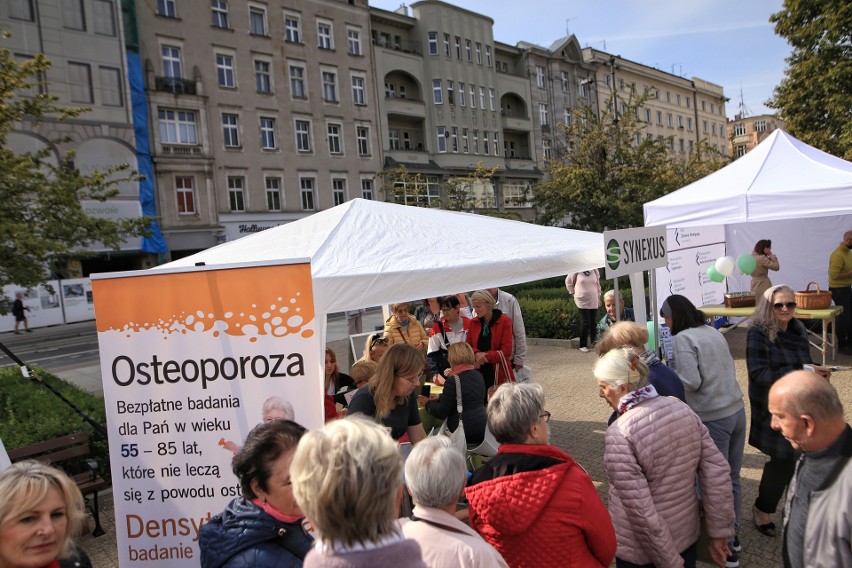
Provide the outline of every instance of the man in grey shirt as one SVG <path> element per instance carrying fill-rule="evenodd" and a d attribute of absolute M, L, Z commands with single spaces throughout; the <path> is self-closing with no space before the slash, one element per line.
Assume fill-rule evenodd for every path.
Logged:
<path fill-rule="evenodd" d="M 796 450 L 803 452 L 788 490 L 784 518 L 784 537 L 782 554 L 785 568 L 852 566 L 852 523 L 849 513 L 852 496 L 852 429 L 844 420 L 843 408 L 836 391 L 827 379 L 808 371 L 794 371 L 779 379 L 770 389 L 768 406 L 772 416 L 772 428 L 780 431 Z"/>
<path fill-rule="evenodd" d="M 513 330 L 513 349 L 512 364 L 515 371 L 520 370 L 524 365 L 527 348 L 525 328 L 520 306 L 518 300 L 511 294 L 503 290 L 496 288 L 490 288 L 486 290 L 493 296 L 496 302 L 496 308 L 511 319 Z"/>

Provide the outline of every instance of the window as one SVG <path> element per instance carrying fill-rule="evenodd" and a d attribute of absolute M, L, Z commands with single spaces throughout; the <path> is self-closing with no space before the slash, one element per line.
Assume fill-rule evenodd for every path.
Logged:
<path fill-rule="evenodd" d="M 461 55 L 461 39 L 459 36 L 455 36 L 454 40 L 454 44 L 455 48 L 456 58 L 460 60 L 462 56 Z"/>
<path fill-rule="evenodd" d="M 545 126 L 549 125 L 549 114 L 548 105 L 544 103 L 539 103 L 539 115 L 541 126 Z"/>
<path fill-rule="evenodd" d="M 746 129 L 745 125 L 740 123 L 741 124 L 736 124 L 734 127 L 734 136 L 744 136 L 746 133 Z"/>
<path fill-rule="evenodd" d="M 571 109 L 569 108 L 565 108 L 563 112 L 563 122 L 566 126 L 570 126 L 572 123 L 572 118 Z"/>
<path fill-rule="evenodd" d="M 759 120 L 754 122 L 754 128 L 755 132 L 766 132 L 767 128 L 766 127 L 766 120 Z"/>
<path fill-rule="evenodd" d="M 63 26 L 68 29 L 72 29 L 82 31 L 86 31 L 85 20 L 85 14 L 82 0 L 64 0 L 62 3 L 62 14 Z"/>
<path fill-rule="evenodd" d="M 738 145 L 734 147 L 734 156 L 736 157 L 740 157 L 744 156 L 747 151 L 747 149 L 746 145 Z"/>
<path fill-rule="evenodd" d="M 399 181 L 394 184 L 397 203 L 426 206 L 437 205 L 440 199 L 440 190 L 437 176 L 425 176 L 425 181 Z"/>
<path fill-rule="evenodd" d="M 475 45 L 476 60 L 477 64 L 481 65 L 482 63 L 482 47 L 480 42 L 477 42 Z"/>
<path fill-rule="evenodd" d="M 385 94 L 386 98 L 396 98 L 396 88 L 394 84 L 386 82 L 385 85 Z"/>
<path fill-rule="evenodd" d="M 691 97 L 688 96 L 684 99 L 686 99 L 686 106 L 687 108 L 691 108 Z"/>
<path fill-rule="evenodd" d="M 486 106 L 485 89 L 485 88 L 480 86 L 479 88 L 480 104 L 480 108 L 484 110 L 485 110 Z"/>
<path fill-rule="evenodd" d="M 351 55 L 362 55 L 360 33 L 361 35 L 360 29 L 359 28 L 347 28 L 348 52 Z"/>
<path fill-rule="evenodd" d="M 364 76 L 353 75 L 351 78 L 352 95 L 353 103 L 356 105 L 366 105 L 365 85 L 366 81 Z"/>
<path fill-rule="evenodd" d="M 687 129 L 688 131 L 692 131 L 693 129 L 693 120 L 691 117 L 687 117 Z"/>
<path fill-rule="evenodd" d="M 443 40 L 445 56 L 450 58 L 450 35 L 446 33 L 444 34 L 443 35 Z"/>
<path fill-rule="evenodd" d="M 715 105 L 716 104 L 712 103 L 710 105 L 710 110 L 711 114 L 715 113 Z"/>
<path fill-rule="evenodd" d="M 158 109 L 158 117 L 160 136 L 160 142 L 163 144 L 177 144 L 198 145 L 196 125 L 195 113 L 190 111 L 183 111 L 168 109 Z"/>
<path fill-rule="evenodd" d="M 366 179 L 362 178 L 361 181 L 362 199 L 373 200 L 373 179 Z"/>
<path fill-rule="evenodd" d="M 717 135 L 717 124 L 715 123 L 711 123 L 711 125 L 712 135 L 715 136 Z"/>
<path fill-rule="evenodd" d="M 238 116 L 233 114 L 222 114 L 223 138 L 225 147 L 239 147 L 240 145 L 238 126 Z"/>
<path fill-rule="evenodd" d="M 433 79 L 432 83 L 433 85 L 433 98 L 434 104 L 443 104 L 443 94 L 442 83 L 441 79 Z"/>
<path fill-rule="evenodd" d="M 677 106 L 681 106 L 681 96 L 680 94 L 676 94 L 676 102 Z"/>
<path fill-rule="evenodd" d="M 332 186 L 333 202 L 335 206 L 343 204 L 346 200 L 346 178 L 332 178 Z"/>
<path fill-rule="evenodd" d="M 363 126 L 356 126 L 356 138 L 359 156 L 370 156 L 370 134 L 369 127 Z"/>
<path fill-rule="evenodd" d="M 296 147 L 299 152 L 311 152 L 310 122 L 306 120 L 295 120 L 295 127 Z"/>
<path fill-rule="evenodd" d="M 457 153 L 458 151 L 458 129 L 454 126 L 451 130 L 451 137 L 450 135 L 451 143 L 452 152 Z"/>
<path fill-rule="evenodd" d="M 268 36 L 267 25 L 267 16 L 265 8 L 258 6 L 249 6 L 249 30 L 251 35 Z"/>
<path fill-rule="evenodd" d="M 400 134 L 398 129 L 389 129 L 388 135 L 389 145 L 389 150 L 400 150 Z"/>
<path fill-rule="evenodd" d="M 677 124 L 679 129 L 682 129 L 683 127 L 683 116 L 679 115 L 678 114 L 677 120 Z"/>
<path fill-rule="evenodd" d="M 679 150 L 681 153 L 685 152 L 685 141 L 683 138 L 679 138 Z"/>
<path fill-rule="evenodd" d="M 645 122 L 649 124 L 651 123 L 652 119 L 652 111 L 649 109 L 645 109 Z"/>
<path fill-rule="evenodd" d="M 255 68 L 256 86 L 256 91 L 259 93 L 271 93 L 272 91 L 270 64 L 268 61 L 255 60 L 254 64 Z"/>
<path fill-rule="evenodd" d="M 342 128 L 340 124 L 328 124 L 327 129 L 329 153 L 333 155 L 339 155 L 343 153 L 341 141 L 341 132 Z"/>
<path fill-rule="evenodd" d="M 244 177 L 240 176 L 227 176 L 230 211 L 245 211 Z"/>
<path fill-rule="evenodd" d="M 437 147 L 439 153 L 447 153 L 447 139 L 448 133 L 445 127 L 439 126 L 437 129 Z"/>
<path fill-rule="evenodd" d="M 301 43 L 300 21 L 298 16 L 293 14 L 285 14 L 285 41 L 291 43 Z"/>
<path fill-rule="evenodd" d="M 321 49 L 325 49 L 329 50 L 333 49 L 333 40 L 332 23 L 325 21 L 318 21 L 317 25 L 318 47 Z"/>
<path fill-rule="evenodd" d="M 279 211 L 282 209 L 281 202 L 281 178 L 277 177 L 265 177 L 265 185 L 267 205 L 267 209 L 270 211 Z"/>
<path fill-rule="evenodd" d="M 635 136 L 635 145 L 638 146 L 641 144 L 642 140 L 642 134 L 640 133 L 636 133 Z"/>
<path fill-rule="evenodd" d="M 177 203 L 177 211 L 179 215 L 187 215 L 196 214 L 194 194 L 194 178 L 187 176 L 179 176 L 175 178 L 175 187 Z"/>
<path fill-rule="evenodd" d="M 120 69 L 116 68 L 101 66 L 99 70 L 100 95 L 101 103 L 106 106 L 123 107 L 124 103 L 122 77 Z"/>
<path fill-rule="evenodd" d="M 466 58 L 468 62 L 472 62 L 472 45 L 470 40 L 465 40 L 465 50 Z"/>
<path fill-rule="evenodd" d="M 486 66 L 490 68 L 492 64 L 492 51 L 490 46 L 486 46 L 485 48 L 486 56 Z"/>
<path fill-rule="evenodd" d="M 561 71 L 560 78 L 561 76 L 561 87 L 563 92 L 569 92 L 569 76 L 568 72 L 564 71 Z"/>
<path fill-rule="evenodd" d="M 493 139 L 493 155 L 495 156 L 499 156 L 498 135 L 498 131 L 497 133 L 496 131 L 492 133 Z"/>
<path fill-rule="evenodd" d="M 459 91 L 458 89 L 459 97 L 459 102 L 461 107 L 465 107 L 466 103 L 465 84 L 460 82 L 459 85 Z"/>
<path fill-rule="evenodd" d="M 428 34 L 428 53 L 431 55 L 438 55 L 438 36 L 437 32 L 431 31 Z"/>
<path fill-rule="evenodd" d="M 212 26 L 225 29 L 229 29 L 229 20 L 228 5 L 225 0 L 211 0 L 211 4 Z"/>
<path fill-rule="evenodd" d="M 489 88 L 489 109 L 492 111 L 496 110 L 495 109 L 495 91 L 493 88 Z"/>
<path fill-rule="evenodd" d="M 708 134 L 708 121 L 704 120 L 703 123 L 703 132 L 704 134 Z"/>
<path fill-rule="evenodd" d="M 671 93 L 670 91 L 666 91 L 666 101 L 667 103 L 671 103 Z"/>
<path fill-rule="evenodd" d="M 12 19 L 28 21 L 34 21 L 34 14 L 32 0 L 10 0 L 9 5 L 9 17 Z"/>
<path fill-rule="evenodd" d="M 669 127 L 673 127 L 674 125 L 673 119 L 673 115 L 672 113 L 668 113 L 667 116 L 667 123 Z"/>
<path fill-rule="evenodd" d="M 544 67 L 540 66 L 536 66 L 536 81 L 537 87 L 541 88 L 545 88 L 545 71 Z"/>
<path fill-rule="evenodd" d="M 180 48 L 172 46 L 164 45 L 161 48 L 162 63 L 164 76 L 170 78 L 182 78 L 180 52 Z"/>
<path fill-rule="evenodd" d="M 233 57 L 229 55 L 217 53 L 216 58 L 217 77 L 219 86 L 227 88 L 236 88 Z"/>
<path fill-rule="evenodd" d="M 663 115 L 662 111 L 657 111 L 656 114 L 657 119 L 657 123 L 658 125 L 662 125 L 663 123 Z"/>
<path fill-rule="evenodd" d="M 305 86 L 305 68 L 301 65 L 291 63 L 289 66 L 289 71 L 291 94 L 292 98 L 303 99 L 308 98 Z"/>
<path fill-rule="evenodd" d="M 176 4 L 175 0 L 157 0 L 157 9 L 158 15 L 165 17 L 174 18 L 176 17 Z"/>
<path fill-rule="evenodd" d="M 472 83 L 469 87 L 470 103 L 470 107 L 473 109 L 477 108 L 476 107 L 476 89 L 475 87 Z"/>
<path fill-rule="evenodd" d="M 329 71 L 322 71 L 322 85 L 323 99 L 327 102 L 338 102 L 337 91 L 337 76 L 335 71 Z"/>
<path fill-rule="evenodd" d="M 462 151 L 467 154 L 469 151 L 469 144 L 468 146 L 469 138 L 469 132 L 468 128 L 462 128 Z"/>
<path fill-rule="evenodd" d="M 720 136 L 725 137 L 725 126 L 724 124 L 720 124 L 719 129 Z"/>
<path fill-rule="evenodd" d="M 311 177 L 302 177 L 300 180 L 300 188 L 301 206 L 302 210 L 311 211 L 315 209 L 314 198 L 314 193 L 315 179 Z"/>
<path fill-rule="evenodd" d="M 552 156 L 551 142 L 547 139 L 543 139 L 542 142 L 543 160 L 550 160 Z"/>
<path fill-rule="evenodd" d="M 702 111 L 706 111 L 706 101 L 701 100 L 701 109 Z"/>
<path fill-rule="evenodd" d="M 78 63 L 69 62 L 67 65 L 70 88 L 70 98 L 72 102 L 83 103 L 93 103 L 92 90 L 92 81 L 90 64 Z"/>
<path fill-rule="evenodd" d="M 267 150 L 274 150 L 277 148 L 275 130 L 275 118 L 261 117 L 260 120 L 261 144 L 262 149 Z"/>
<path fill-rule="evenodd" d="M 503 194 L 504 206 L 511 207 L 532 207 L 532 203 L 528 201 L 529 186 L 528 182 L 520 180 L 515 181 L 511 180 L 507 180 L 503 182 Z"/>
<path fill-rule="evenodd" d="M 483 131 L 483 137 L 482 135 L 483 145 L 483 152 L 486 156 L 490 154 L 490 144 L 489 131 L 485 130 L 487 131 Z"/>
<path fill-rule="evenodd" d="M 92 6 L 93 10 L 93 27 L 96 34 L 114 37 L 116 34 L 114 7 L 112 1 L 108 0 L 93 0 Z"/>

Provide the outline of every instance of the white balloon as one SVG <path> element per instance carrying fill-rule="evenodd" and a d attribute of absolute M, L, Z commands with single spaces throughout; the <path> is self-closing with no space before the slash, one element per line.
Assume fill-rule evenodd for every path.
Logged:
<path fill-rule="evenodd" d="M 726 277 L 731 276 L 734 270 L 735 266 L 735 261 L 732 257 L 728 256 L 724 256 L 717 259 L 715 263 L 715 267 L 718 272 Z"/>

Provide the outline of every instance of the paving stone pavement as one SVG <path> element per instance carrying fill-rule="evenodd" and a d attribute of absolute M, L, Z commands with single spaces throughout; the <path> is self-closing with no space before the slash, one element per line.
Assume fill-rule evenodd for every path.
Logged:
<path fill-rule="evenodd" d="M 611 410 L 604 400 L 599 398 L 597 385 L 591 373 L 596 357 L 594 353 L 583 353 L 566 341 L 531 340 L 526 361 L 532 369 L 534 380 L 545 387 L 547 409 L 552 412 L 551 427 L 551 442 L 573 456 L 590 475 L 603 499 L 607 500 L 607 485 L 603 467 L 604 433 Z M 755 498 L 765 456 L 747 445 L 741 475 L 743 490 L 743 509 L 739 537 L 744 550 L 739 554 L 741 567 L 767 568 L 781 565 L 780 555 L 781 543 L 780 537 L 770 538 L 759 533 L 754 527 L 751 516 L 751 506 Z M 111 568 L 118 567 L 113 515 L 111 499 L 102 500 L 102 521 L 107 534 L 97 539 L 87 535 L 81 539 L 81 544 L 91 557 L 95 568 Z M 745 362 L 745 329 L 735 329 L 726 334 L 736 364 L 737 378 L 743 392 L 747 394 L 747 374 Z M 846 410 L 846 422 L 852 422 L 852 372 L 835 373 L 832 383 L 837 387 Z M 852 365 L 852 356 L 837 355 L 836 365 Z M 345 361 L 345 344 L 335 345 L 339 361 Z M 780 524 L 780 508 L 775 517 L 776 524 Z M 712 565 L 699 563 L 706 567 Z"/>

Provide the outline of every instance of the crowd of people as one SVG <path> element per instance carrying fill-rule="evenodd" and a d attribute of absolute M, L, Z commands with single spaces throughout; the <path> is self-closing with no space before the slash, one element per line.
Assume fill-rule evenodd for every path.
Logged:
<path fill-rule="evenodd" d="M 631 321 L 622 303 L 611 295 L 613 313 L 601 336 L 593 332 L 594 317 L 580 324 L 586 349 L 595 345 L 599 356 L 592 373 L 600 397 L 612 408 L 602 459 L 608 482 L 608 505 L 604 504 L 587 472 L 570 455 L 550 444 L 549 413 L 541 385 L 514 381 L 519 343 L 512 301 L 496 289 L 424 300 L 418 321 L 405 303 L 395 304 L 383 332 L 369 336 L 362 359 L 342 374 L 333 351 L 326 350 L 324 387 L 328 400 L 343 392 L 353 395 L 326 413 L 326 426 L 312 432 L 299 425 L 292 408 L 273 396 L 263 405 L 262 419 L 240 447 L 234 443 L 232 467 L 242 493 L 201 528 L 199 542 L 202 568 L 276 567 L 577 566 L 695 566 L 700 532 L 708 538 L 707 554 L 717 566 L 738 567 L 741 489 L 740 474 L 746 437 L 745 405 L 726 340 L 687 298 L 672 294 L 659 309 L 673 336 L 673 359 L 665 364 L 648 346 L 648 327 Z M 752 512 L 756 530 L 771 537 L 778 532 L 772 518 L 787 486 L 783 556 L 784 566 L 851 566 L 849 503 L 852 492 L 852 435 L 827 367 L 814 364 L 791 288 L 782 285 L 766 287 L 760 298 L 747 338 L 748 393 L 752 416 L 747 442 L 768 456 Z M 0 568 L 90 566 L 85 554 L 73 544 L 85 513 L 77 485 L 58 469 L 32 462 L 18 462 L 0 474 Z M 466 455 L 445 436 L 427 436 L 420 410 L 445 421 L 450 433 L 463 421 L 469 447 L 481 443 L 488 431 L 500 445 L 496 455 L 471 472 Z M 598 276 L 592 270 L 567 281 L 579 305 L 600 297 Z M 420 386 L 427 378 L 444 387 L 439 396 L 421 395 Z M 408 500 L 414 506 L 410 517 L 400 518 Z M 399 443 L 413 444 L 406 458 Z M 625 310 L 615 319 L 615 305 Z"/>

